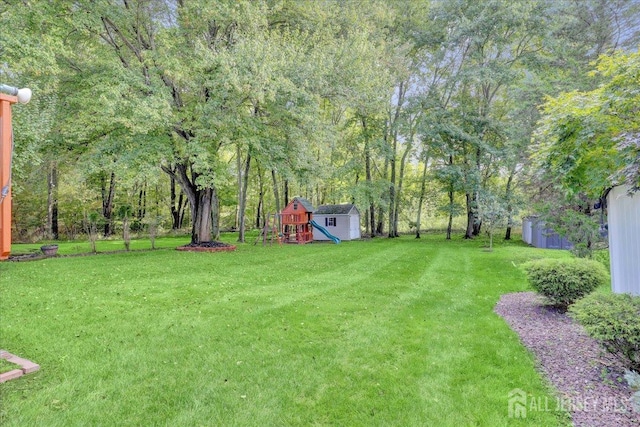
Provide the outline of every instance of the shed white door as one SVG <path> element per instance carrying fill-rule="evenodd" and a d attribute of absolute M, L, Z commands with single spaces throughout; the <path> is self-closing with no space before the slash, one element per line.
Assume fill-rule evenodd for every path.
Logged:
<path fill-rule="evenodd" d="M 350 215 L 349 218 L 350 225 L 349 226 L 349 238 L 352 239 L 360 239 L 361 235 L 360 234 L 360 226 L 359 215 Z"/>

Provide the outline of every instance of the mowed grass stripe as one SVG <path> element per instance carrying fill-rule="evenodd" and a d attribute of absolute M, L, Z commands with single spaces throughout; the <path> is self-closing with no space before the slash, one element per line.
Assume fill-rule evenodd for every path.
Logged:
<path fill-rule="evenodd" d="M 70 301 L 79 301 L 79 304 L 68 308 L 72 308 L 69 313 L 71 320 L 78 319 L 82 319 L 82 325 L 75 324 L 75 338 L 82 339 L 86 329 L 94 322 L 99 324 L 108 322 L 110 319 L 99 316 L 101 309 L 101 305 L 95 305 L 95 302 L 109 296 L 114 297 L 121 302 L 123 301 L 127 303 L 125 307 L 120 308 L 118 313 L 109 313 L 116 315 L 122 319 L 128 319 L 124 328 L 119 329 L 118 333 L 123 350 L 119 352 L 114 364 L 109 366 L 103 365 L 103 369 L 97 369 L 97 373 L 104 372 L 113 376 L 121 374 L 112 368 L 115 366 L 125 366 L 130 362 L 126 357 L 129 349 L 140 347 L 154 331 L 149 329 L 151 324 L 156 328 L 164 323 L 168 325 L 163 337 L 167 335 L 175 335 L 177 339 L 186 338 L 182 333 L 184 325 L 176 325 L 172 316 L 164 316 L 160 321 L 146 322 L 145 316 L 150 315 L 141 308 L 158 305 L 158 294 L 164 289 L 172 290 L 172 288 L 164 288 L 153 285 L 140 286 L 138 283 L 139 278 L 147 275 L 145 270 L 140 268 L 136 269 L 123 267 L 116 267 L 114 264 L 113 268 L 109 267 L 101 280 L 99 275 L 93 272 L 91 268 L 85 269 L 90 272 L 91 280 L 78 281 L 82 288 L 87 287 L 93 290 L 94 294 L 90 297 L 87 293 L 88 289 L 80 292 L 76 294 L 70 295 Z M 207 309 L 209 311 L 230 320 L 231 324 L 222 324 L 214 317 L 208 316 L 205 323 L 211 328 L 212 336 L 208 338 L 215 340 L 216 332 L 228 328 L 234 329 L 236 332 L 234 339 L 235 343 L 221 341 L 220 344 L 225 345 L 236 345 L 249 333 L 243 329 L 254 329 L 253 322 L 249 321 L 245 318 L 244 322 L 248 327 L 244 328 L 235 321 L 240 315 L 245 315 L 253 310 L 249 308 L 247 312 L 241 313 L 233 312 L 225 313 L 224 308 L 216 304 L 208 304 Z M 197 308 L 202 305 L 201 301 L 196 302 L 201 297 L 206 300 L 210 293 L 215 294 L 217 298 L 226 299 L 232 299 L 227 297 L 231 293 L 226 293 L 222 290 L 214 287 L 215 283 L 209 283 L 214 289 L 205 291 L 205 295 L 198 295 L 194 289 L 201 288 L 205 286 L 192 285 L 188 282 L 183 284 L 180 289 L 190 292 L 189 298 L 193 304 L 192 308 Z M 95 344 L 107 351 L 114 352 L 117 347 L 118 342 L 106 337 L 97 336 Z M 371 265 L 379 265 L 391 262 L 393 257 L 389 258 L 388 254 L 373 252 L 375 259 L 371 260 Z M 190 266 L 190 271 L 199 272 L 197 275 L 202 275 L 202 271 L 216 266 L 204 265 L 198 265 L 200 263 L 191 261 Z M 257 289 L 249 284 L 242 283 L 242 278 L 239 283 L 233 283 L 231 289 L 244 288 L 246 284 L 247 294 L 251 295 Z M 174 365 L 179 364 L 180 356 L 176 357 L 173 366 L 170 362 L 172 357 L 169 352 L 164 360 L 164 368 L 175 369 Z M 278 292 L 285 296 L 291 293 L 291 289 L 287 289 L 286 283 L 279 282 L 272 287 L 278 287 Z M 342 283 L 342 286 L 347 286 L 349 281 L 344 279 L 354 277 L 350 276 L 339 275 L 338 280 L 334 280 L 330 281 L 333 285 Z M 313 288 L 306 285 L 308 294 L 312 295 L 319 294 L 318 289 L 323 289 L 317 282 Z M 73 259 L 74 263 L 92 265 L 93 258 L 84 258 L 82 259 Z M 305 293 L 295 292 L 293 296 L 292 300 L 300 300 L 306 297 Z M 304 260 L 304 265 L 308 266 L 313 265 L 313 261 L 307 258 L 314 258 L 307 255 Z M 162 277 L 169 272 L 165 270 L 162 275 L 154 275 L 151 271 L 147 276 L 154 277 Z M 249 275 L 253 277 L 260 277 L 253 274 L 248 274 L 244 268 L 240 277 Z M 128 284 L 124 278 L 132 275 L 132 283 Z M 135 337 L 136 347 L 134 347 L 134 343 L 126 339 L 128 337 Z M 212 257 L 205 258 L 199 254 L 196 258 L 209 261 Z M 79 355 L 79 357 L 74 358 L 76 362 L 84 357 L 89 357 L 89 355 Z M 129 289 L 122 294 L 118 295 L 118 289 Z M 58 275 L 54 268 L 50 273 L 54 277 Z M 64 280 L 63 283 L 54 283 L 53 286 L 62 286 L 64 289 Z M 275 266 L 279 269 L 287 270 L 287 262 L 284 267 Z M 190 324 L 200 317 L 196 316 L 189 321 Z M 140 254 L 134 254 L 134 258 L 145 257 Z M 153 348 L 160 348 L 152 343 L 148 344 Z M 99 332 L 101 328 L 95 328 L 94 333 Z M 363 264 L 363 261 L 356 261 L 355 264 Z M 50 303 L 48 303 L 46 309 L 52 308 Z M 95 346 L 91 346 L 91 352 L 95 351 Z M 262 296 L 258 294 L 254 297 L 259 299 Z M 52 264 L 61 260 L 51 260 Z M 105 345 L 108 341 L 115 345 Z M 119 393 L 115 393 L 114 398 L 118 398 Z M 227 279 L 222 273 L 222 280 Z M 277 303 L 274 308 L 278 306 L 283 304 Z M 359 268 L 354 268 L 354 270 L 364 270 Z M 273 325 L 266 325 L 266 327 L 273 327 Z M 172 328 L 178 332 L 171 332 Z M 156 350 L 156 354 L 163 352 Z M 180 277 L 174 276 L 174 280 Z M 207 284 L 206 279 L 202 283 Z M 298 307 L 293 311 L 299 311 Z M 140 396 L 146 395 L 141 392 Z M 176 268 L 179 272 L 181 268 Z M 285 329 L 287 323 L 284 322 Z M 104 294 L 99 295 L 100 291 Z M 321 248 L 326 251 L 327 248 Z M 85 270 L 84 266 L 80 267 Z M 66 283 L 71 284 L 73 281 Z M 161 265 L 165 264 L 161 261 Z M 189 313 L 193 316 L 193 312 Z M 335 276 L 335 273 L 330 273 Z"/>
<path fill-rule="evenodd" d="M 236 253 L 186 254 L 168 251 L 51 260 L 11 265 L 0 276 L 0 308 L 9 320 L 1 325 L 3 345 L 41 363 L 42 371 L 17 382 L 4 384 L 2 422 L 7 425 L 79 425 L 508 425 L 507 392 L 517 386 L 545 396 L 547 390 L 533 368 L 531 358 L 508 328 L 491 310 L 503 289 L 522 289 L 507 251 L 496 255 L 481 253 L 476 243 L 458 242 L 449 245 L 431 240 L 403 239 L 275 247 L 241 245 Z M 560 425 L 557 414 L 538 413 L 521 422 L 526 425 Z M 526 259 L 527 248 L 515 247 L 519 261 Z"/>
<path fill-rule="evenodd" d="M 424 373 L 421 383 L 421 394 L 427 402 L 431 402 L 433 411 L 426 411 L 424 419 L 434 425 L 443 417 L 447 419 L 447 425 L 512 425 L 513 420 L 507 419 L 500 413 L 505 407 L 506 396 L 513 388 L 525 388 L 533 394 L 542 395 L 548 392 L 548 388 L 534 372 L 534 363 L 530 354 L 513 350 L 518 339 L 492 310 L 501 293 L 524 290 L 524 277 L 508 258 L 496 260 L 495 255 L 481 250 L 471 251 L 461 251 L 458 245 L 442 245 L 436 260 L 425 269 L 423 278 L 425 282 L 437 282 L 439 286 L 431 286 L 423 307 L 427 309 L 428 348 L 424 366 L 430 367 Z M 548 414 L 531 413 L 527 421 L 535 425 L 553 425 L 565 422 L 564 414 L 556 413 L 559 418 L 553 421 L 545 420 Z M 479 405 L 493 410 L 477 411 Z M 522 371 L 523 366 L 530 367 L 527 371 Z"/>

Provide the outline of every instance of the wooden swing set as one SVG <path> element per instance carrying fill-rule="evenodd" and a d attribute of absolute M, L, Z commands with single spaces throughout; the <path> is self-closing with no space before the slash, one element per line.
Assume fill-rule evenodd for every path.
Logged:
<path fill-rule="evenodd" d="M 256 240 L 254 246 L 261 238 L 264 246 L 269 241 L 271 246 L 276 240 L 279 244 L 286 243 L 305 244 L 313 241 L 313 228 L 311 224 L 314 209 L 310 202 L 306 199 L 301 197 L 296 197 L 279 213 L 270 213 L 267 217 L 261 233 Z"/>
<path fill-rule="evenodd" d="M 269 213 L 260 234 L 254 243 L 255 246 L 261 239 L 263 246 L 269 242 L 270 247 L 275 242 L 281 245 L 283 242 L 283 235 L 280 231 L 280 226 L 281 222 L 280 218 L 280 214 L 276 213 Z"/>

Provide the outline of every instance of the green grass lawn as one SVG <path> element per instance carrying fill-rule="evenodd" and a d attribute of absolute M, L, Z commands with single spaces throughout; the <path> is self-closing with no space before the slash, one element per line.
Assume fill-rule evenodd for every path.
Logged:
<path fill-rule="evenodd" d="M 41 246 L 48 244 L 55 244 L 59 246 L 58 255 L 62 256 L 80 254 L 91 254 L 91 244 L 87 241 L 45 241 L 45 242 L 26 244 L 13 244 L 11 250 L 11 256 L 31 254 L 36 253 L 41 255 Z M 186 244 L 190 242 L 190 236 L 166 236 L 157 238 L 155 242 L 156 249 L 173 249 L 177 246 Z M 96 249 L 98 253 L 115 252 L 125 251 L 125 247 L 123 241 L 119 239 L 98 239 L 96 243 Z M 131 251 L 150 250 L 151 246 L 150 240 L 137 240 L 133 239 L 130 247 Z M 237 238 L 237 236 L 225 235 L 225 240 L 230 241 L 233 237 Z"/>
<path fill-rule="evenodd" d="M 3 373 L 11 371 L 19 368 L 21 367 L 17 365 L 9 362 L 4 359 L 0 358 L 0 374 Z"/>
<path fill-rule="evenodd" d="M 569 257 L 566 252 L 537 250 L 517 244 L 499 244 L 492 253 L 483 250 L 481 241 L 445 241 L 443 236 L 430 236 L 417 241 L 411 237 L 301 246 L 253 246 L 253 239 L 233 253 L 190 253 L 166 250 L 79 257 L 62 257 L 30 262 L 0 262 L 0 347 L 41 365 L 40 371 L 0 385 L 2 426 L 44 425 L 49 426 L 89 425 L 254 426 L 278 425 L 403 426 L 488 426 L 513 425 L 552 426 L 568 424 L 566 413 L 529 411 L 525 419 L 508 418 L 508 393 L 517 388 L 554 402 L 553 392 L 535 370 L 534 360 L 503 320 L 491 311 L 502 293 L 528 290 L 523 273 L 516 267 L 524 261 L 545 256 Z M 176 245 L 188 242 L 184 239 L 166 239 Z"/>

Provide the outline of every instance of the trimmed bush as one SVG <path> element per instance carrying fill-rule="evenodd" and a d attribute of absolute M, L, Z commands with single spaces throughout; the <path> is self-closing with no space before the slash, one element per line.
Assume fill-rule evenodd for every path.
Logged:
<path fill-rule="evenodd" d="M 577 320 L 584 327 L 588 334 L 601 343 L 605 349 L 631 369 L 640 372 L 640 297 L 627 294 L 601 294 L 597 293 L 588 296 L 572 305 L 569 310 L 571 316 Z"/>
<path fill-rule="evenodd" d="M 585 259 L 572 259 L 566 260 L 544 259 L 526 263 L 524 267 L 529 283 L 536 291 L 549 299 L 552 304 L 565 308 L 572 304 L 579 299 L 590 293 L 598 287 L 607 283 L 609 279 L 607 272 L 599 262 Z"/>

